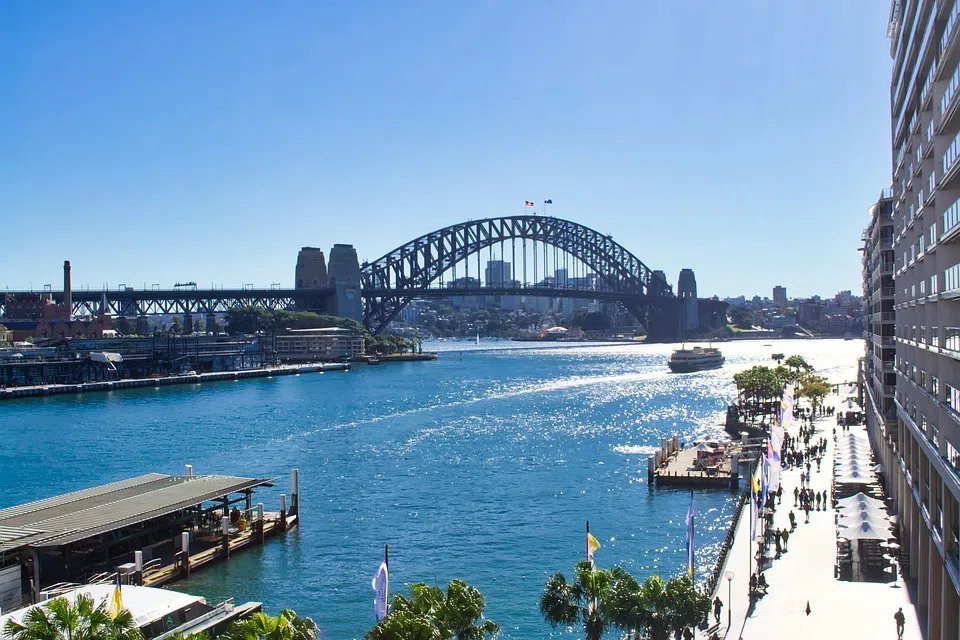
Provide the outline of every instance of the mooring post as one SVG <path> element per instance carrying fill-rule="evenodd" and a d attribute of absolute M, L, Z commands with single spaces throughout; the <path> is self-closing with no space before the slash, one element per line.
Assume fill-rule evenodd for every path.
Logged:
<path fill-rule="evenodd" d="M 134 580 L 135 584 L 142 586 L 143 580 L 143 554 L 142 550 L 136 550 L 134 553 L 134 559 L 135 571 Z"/>
<path fill-rule="evenodd" d="M 655 474 L 655 456 L 650 455 L 652 456 L 648 456 L 648 482 L 652 484 L 654 480 Z"/>
<path fill-rule="evenodd" d="M 264 515 L 264 507 L 263 503 L 257 503 L 257 533 L 259 540 L 261 544 L 263 543 L 265 538 Z"/>
<path fill-rule="evenodd" d="M 299 516 L 299 477 L 298 468 L 291 469 L 291 496 L 290 515 Z M 298 519 L 298 527 L 299 525 L 299 517 Z"/>
<path fill-rule="evenodd" d="M 190 531 L 183 531 L 181 535 L 181 546 L 183 557 L 183 570 L 185 577 L 189 577 L 190 573 Z"/>
<path fill-rule="evenodd" d="M 286 494 L 280 494 L 280 519 L 279 526 L 281 532 L 285 531 L 286 527 Z"/>
<path fill-rule="evenodd" d="M 224 516 L 221 518 L 222 534 L 222 541 L 224 557 L 226 559 L 230 559 L 229 531 L 231 523 L 229 516 Z"/>

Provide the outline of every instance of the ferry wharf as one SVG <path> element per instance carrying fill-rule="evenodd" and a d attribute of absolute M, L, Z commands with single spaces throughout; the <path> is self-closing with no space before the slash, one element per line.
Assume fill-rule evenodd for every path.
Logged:
<path fill-rule="evenodd" d="M 684 448 L 678 442 L 678 438 L 675 434 L 672 438 L 661 438 L 661 448 L 648 457 L 648 481 L 657 486 L 673 486 L 695 488 L 738 488 L 740 461 L 755 460 L 758 455 L 760 444 L 758 440 L 749 440 L 745 434 L 740 442 L 700 442 Z"/>
<path fill-rule="evenodd" d="M 181 375 L 145 378 L 132 378 L 70 384 L 56 384 L 23 386 L 0 388 L 0 400 L 20 398 L 107 391 L 126 389 L 202 383 L 288 375 L 299 375 L 303 373 L 321 373 L 329 371 L 345 371 L 351 368 L 351 364 L 338 362 L 295 365 L 216 372 L 196 373 Z M 42 367 L 44 363 L 37 363 L 36 367 Z"/>
<path fill-rule="evenodd" d="M 299 524 L 299 470 L 291 470 L 290 508 L 283 493 L 280 497 L 279 512 L 265 512 L 263 503 L 253 504 L 253 493 L 256 488 L 274 486 L 275 478 L 251 478 L 217 475 L 195 475 L 188 464 L 183 475 L 153 473 L 0 510 L 0 605 L 4 610 L 26 603 L 38 602 L 68 586 L 119 582 L 156 587 L 189 577 L 191 572 L 216 562 L 228 560 L 233 553 L 258 544 Z"/>

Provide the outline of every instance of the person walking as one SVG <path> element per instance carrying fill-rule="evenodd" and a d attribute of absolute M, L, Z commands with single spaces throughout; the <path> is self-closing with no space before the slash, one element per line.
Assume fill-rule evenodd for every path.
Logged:
<path fill-rule="evenodd" d="M 783 543 L 783 548 L 784 552 L 787 552 L 788 548 L 789 531 L 784 527 L 781 532 L 781 536 Z"/>
<path fill-rule="evenodd" d="M 901 606 L 894 615 L 894 620 L 895 620 L 898 639 L 902 639 L 905 625 L 905 617 Z"/>
<path fill-rule="evenodd" d="M 713 603 L 713 611 L 715 618 L 715 622 L 718 623 L 720 622 L 720 617 L 723 605 L 723 604 L 719 597 L 716 597 Z"/>
<path fill-rule="evenodd" d="M 795 486 L 794 489 L 794 505 L 796 508 L 799 504 L 799 488 Z"/>

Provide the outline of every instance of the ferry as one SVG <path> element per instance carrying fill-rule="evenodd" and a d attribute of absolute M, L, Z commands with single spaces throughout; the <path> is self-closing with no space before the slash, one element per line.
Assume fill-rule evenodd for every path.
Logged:
<path fill-rule="evenodd" d="M 697 346 L 690 349 L 683 348 L 673 352 L 668 361 L 668 365 L 672 372 L 679 373 L 698 371 L 723 367 L 725 360 L 719 349 L 711 347 L 704 348 Z"/>
<path fill-rule="evenodd" d="M 235 606 L 230 599 L 215 606 L 208 605 L 204 598 L 170 590 L 124 584 L 120 589 L 120 602 L 122 607 L 130 612 L 139 631 L 145 640 L 164 640 L 175 635 L 184 636 L 201 632 L 211 634 L 221 632 L 233 621 L 244 619 L 262 610 L 262 603 L 251 602 Z M 6 639 L 3 629 L 10 620 L 21 624 L 32 608 L 43 606 L 53 598 L 62 597 L 72 602 L 82 594 L 92 599 L 95 607 L 100 604 L 110 605 L 116 586 L 112 584 L 74 585 L 63 583 L 41 591 L 40 595 L 47 599 L 37 604 L 6 612 L 0 616 L 0 638 Z"/>

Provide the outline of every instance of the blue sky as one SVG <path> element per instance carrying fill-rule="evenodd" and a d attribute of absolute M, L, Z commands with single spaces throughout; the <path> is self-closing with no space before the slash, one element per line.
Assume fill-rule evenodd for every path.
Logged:
<path fill-rule="evenodd" d="M 291 284 L 298 247 L 354 243 L 362 259 L 373 259 L 418 235 L 465 219 L 520 213 L 524 199 L 553 198 L 552 215 L 578 221 L 611 235 L 675 283 L 680 267 L 694 268 L 702 295 L 769 294 L 773 284 L 785 284 L 791 296 L 860 288 L 858 244 L 870 204 L 890 181 L 887 3 L 875 0 L 770 0 L 750 2 L 516 0 L 497 2 L 405 2 L 3 3 L 0 15 L 0 289 L 59 282 L 62 260 L 72 260 L 75 283 L 95 287 L 193 280 L 229 286 Z"/>

